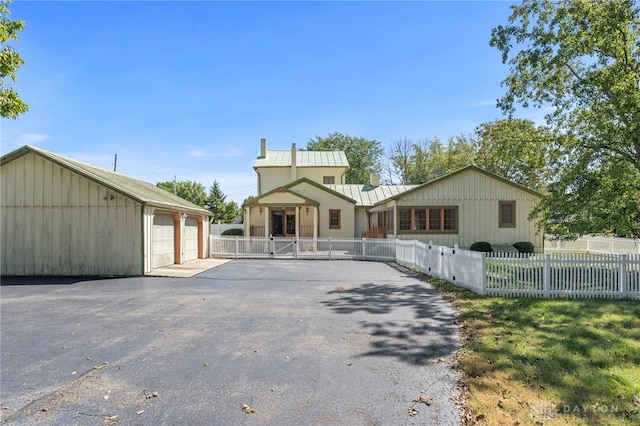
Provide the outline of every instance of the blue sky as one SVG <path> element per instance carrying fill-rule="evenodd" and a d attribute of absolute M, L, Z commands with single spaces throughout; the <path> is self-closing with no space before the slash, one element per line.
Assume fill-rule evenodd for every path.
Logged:
<path fill-rule="evenodd" d="M 12 18 L 27 21 L 24 30 L 12 45 L 25 60 L 14 86 L 31 110 L 16 120 L 1 120 L 2 155 L 27 144 L 112 169 L 114 153 L 118 155 L 118 171 L 154 183 L 167 180 L 195 180 L 208 188 L 215 178 L 229 199 L 241 203 L 246 196 L 255 194 L 256 180 L 252 165 L 258 153 L 260 138 L 266 137 L 269 149 L 289 149 L 292 142 L 303 148 L 310 139 L 337 131 L 380 141 L 385 148 L 400 138 L 421 139 L 471 133 L 478 124 L 504 117 L 494 104 L 504 91 L 500 85 L 509 68 L 501 63 L 500 52 L 488 45 L 491 29 L 508 21 L 510 2 L 158 2 L 39 2 L 15 0 L 11 7 Z"/>

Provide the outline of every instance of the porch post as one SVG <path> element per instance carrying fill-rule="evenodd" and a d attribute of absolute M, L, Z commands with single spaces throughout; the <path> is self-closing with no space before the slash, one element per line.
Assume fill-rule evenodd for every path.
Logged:
<path fill-rule="evenodd" d="M 313 211 L 313 236 L 314 240 L 318 238 L 318 207 L 316 206 L 314 206 Z"/>
<path fill-rule="evenodd" d="M 263 213 L 264 215 L 264 237 L 267 237 L 269 234 L 270 236 L 269 227 L 269 207 L 265 205 Z"/>
<path fill-rule="evenodd" d="M 244 228 L 244 235 L 248 237 L 252 236 L 250 232 L 251 228 L 250 217 L 251 208 L 249 207 L 245 207 Z"/>
<path fill-rule="evenodd" d="M 300 206 L 296 206 L 295 209 L 295 236 L 296 240 L 299 239 L 300 231 L 299 233 L 300 227 Z"/>

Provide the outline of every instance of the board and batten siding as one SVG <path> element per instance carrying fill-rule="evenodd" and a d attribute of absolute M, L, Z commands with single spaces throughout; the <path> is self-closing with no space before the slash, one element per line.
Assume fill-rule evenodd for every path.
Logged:
<path fill-rule="evenodd" d="M 140 275 L 143 270 L 142 259 L 142 208 L 141 204 L 37 155 L 30 153 L 1 166 L 1 243 L 2 258 L 0 273 L 5 276 L 56 275 L 77 275 L 81 276 L 102 275 Z"/>
<path fill-rule="evenodd" d="M 457 244 L 462 248 L 467 248 L 476 241 L 486 241 L 492 243 L 504 243 L 511 244 L 521 241 L 527 241 L 533 243 L 537 251 L 543 251 L 543 234 L 537 232 L 534 221 L 528 219 L 529 213 L 539 198 L 534 194 L 483 173 L 471 169 L 441 180 L 406 195 L 397 200 L 398 209 L 404 207 L 435 207 L 458 206 L 458 232 L 454 234 L 446 233 L 398 233 L 397 238 L 405 240 L 415 239 L 425 242 L 433 241 L 436 245 L 452 246 Z M 516 201 L 516 227 L 499 227 L 499 201 Z"/>

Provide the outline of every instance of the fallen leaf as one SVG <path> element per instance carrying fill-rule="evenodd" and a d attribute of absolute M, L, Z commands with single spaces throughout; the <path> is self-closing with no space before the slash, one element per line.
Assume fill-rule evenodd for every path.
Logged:
<path fill-rule="evenodd" d="M 419 403 L 423 403 L 429 406 L 433 403 L 433 397 L 426 398 L 424 395 L 420 395 L 419 397 L 413 400 L 413 402 Z"/>
<path fill-rule="evenodd" d="M 146 411 L 144 410 L 140 410 L 135 413 L 138 415 L 140 415 L 144 413 Z"/>
<path fill-rule="evenodd" d="M 208 366 L 208 362 L 204 362 L 203 364 L 204 366 Z"/>
<path fill-rule="evenodd" d="M 255 413 L 256 411 L 255 409 L 251 407 L 246 404 L 242 404 L 242 409 L 245 413 L 250 414 Z"/>
<path fill-rule="evenodd" d="M 419 412 L 419 410 L 414 406 L 410 406 L 408 409 L 409 414 L 410 416 L 414 416 L 418 414 Z"/>

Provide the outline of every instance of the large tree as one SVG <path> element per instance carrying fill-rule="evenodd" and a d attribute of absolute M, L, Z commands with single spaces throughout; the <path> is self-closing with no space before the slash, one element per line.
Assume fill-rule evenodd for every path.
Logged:
<path fill-rule="evenodd" d="M 561 232 L 567 235 L 598 232 L 614 232 L 619 235 L 640 237 L 640 12 L 638 4 L 632 0 L 590 1 L 586 0 L 565 1 L 525 0 L 522 4 L 513 6 L 508 25 L 499 26 L 493 30 L 490 44 L 502 51 L 502 61 L 510 66 L 510 71 L 503 83 L 507 91 L 497 104 L 505 113 L 512 114 L 518 106 L 547 107 L 551 111 L 545 118 L 556 134 L 562 134 L 557 147 L 561 155 L 555 158 L 553 173 L 555 178 L 548 188 L 548 194 L 534 212 L 541 225 L 547 224 L 547 232 Z M 611 214 L 612 206 L 624 206 L 624 214 Z"/>
<path fill-rule="evenodd" d="M 332 151 L 339 150 L 344 151 L 350 166 L 346 174 L 345 180 L 347 184 L 363 184 L 369 182 L 371 173 L 380 173 L 382 168 L 381 163 L 384 152 L 381 143 L 375 140 L 368 140 L 361 137 L 355 137 L 337 132 L 333 132 L 326 137 L 317 137 L 307 142 L 306 150 L 311 151 Z"/>
<path fill-rule="evenodd" d="M 213 221 L 223 223 L 233 223 L 235 219 L 242 216 L 242 210 L 234 201 L 226 202 L 226 196 L 223 192 L 218 182 L 214 180 L 212 185 L 210 186 L 205 207 L 213 213 Z"/>
<path fill-rule="evenodd" d="M 478 126 L 475 131 L 474 145 L 476 153 L 474 163 L 479 167 L 532 189 L 537 190 L 542 190 L 550 179 L 547 162 L 552 154 L 551 149 L 554 139 L 550 131 L 543 127 L 536 127 L 533 121 L 521 119 L 508 119 L 485 123 Z"/>
<path fill-rule="evenodd" d="M 9 8 L 10 0 L 0 0 L 0 117 L 14 119 L 20 114 L 28 111 L 28 106 L 19 96 L 15 90 L 11 87 L 10 82 L 17 79 L 15 74 L 19 68 L 24 62 L 20 56 L 7 42 L 18 39 L 18 32 L 22 30 L 24 26 L 24 21 L 16 20 L 11 20 Z"/>

